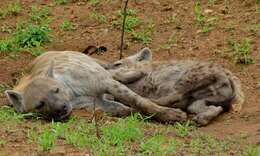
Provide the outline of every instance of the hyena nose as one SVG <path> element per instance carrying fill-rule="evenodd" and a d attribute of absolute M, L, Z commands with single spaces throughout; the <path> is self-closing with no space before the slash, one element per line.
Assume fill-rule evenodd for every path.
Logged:
<path fill-rule="evenodd" d="M 65 103 L 62 107 L 63 112 L 67 112 L 68 111 L 68 107 Z"/>
<path fill-rule="evenodd" d="M 69 107 L 65 104 L 63 104 L 63 105 L 59 107 L 60 108 L 56 110 L 56 115 L 60 116 L 61 115 L 67 114 L 68 108 Z"/>

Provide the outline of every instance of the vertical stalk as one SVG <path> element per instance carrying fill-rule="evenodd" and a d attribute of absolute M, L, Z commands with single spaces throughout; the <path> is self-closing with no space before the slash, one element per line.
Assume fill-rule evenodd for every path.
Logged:
<path fill-rule="evenodd" d="M 125 0 L 125 3 L 123 13 L 123 20 L 121 34 L 121 39 L 120 50 L 120 54 L 119 59 L 122 59 L 123 55 L 124 40 L 125 29 L 125 25 L 127 14 L 127 10 L 128 0 Z"/>

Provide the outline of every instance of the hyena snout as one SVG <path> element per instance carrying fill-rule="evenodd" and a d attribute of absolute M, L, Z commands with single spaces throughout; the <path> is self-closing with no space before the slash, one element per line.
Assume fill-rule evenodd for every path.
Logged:
<path fill-rule="evenodd" d="M 51 115 L 54 119 L 62 119 L 70 115 L 70 114 L 72 110 L 71 106 L 69 104 L 65 103 L 54 107 L 52 112 Z"/>

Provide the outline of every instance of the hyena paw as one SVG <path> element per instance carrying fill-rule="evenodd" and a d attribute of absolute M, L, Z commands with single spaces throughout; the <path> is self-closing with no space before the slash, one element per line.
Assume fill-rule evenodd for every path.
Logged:
<path fill-rule="evenodd" d="M 205 114 L 199 114 L 195 116 L 195 118 L 194 116 L 192 120 L 194 121 L 201 126 L 203 126 L 207 125 L 210 121 Z"/>
<path fill-rule="evenodd" d="M 169 108 L 167 108 L 167 109 L 161 112 L 156 115 L 157 119 L 163 122 L 171 123 L 185 121 L 187 120 L 187 114 L 179 109 Z"/>

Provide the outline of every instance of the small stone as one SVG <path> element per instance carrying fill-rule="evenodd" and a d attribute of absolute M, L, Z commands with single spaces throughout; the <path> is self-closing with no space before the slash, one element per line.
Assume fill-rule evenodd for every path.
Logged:
<path fill-rule="evenodd" d="M 260 89 L 260 84 L 259 82 L 256 86 L 256 89 Z"/>
<path fill-rule="evenodd" d="M 214 11 L 210 9 L 209 9 L 205 9 L 204 12 L 206 14 L 210 14 Z"/>
<path fill-rule="evenodd" d="M 160 2 L 157 0 L 152 0 L 152 4 L 153 3 L 156 5 L 160 5 Z"/>

